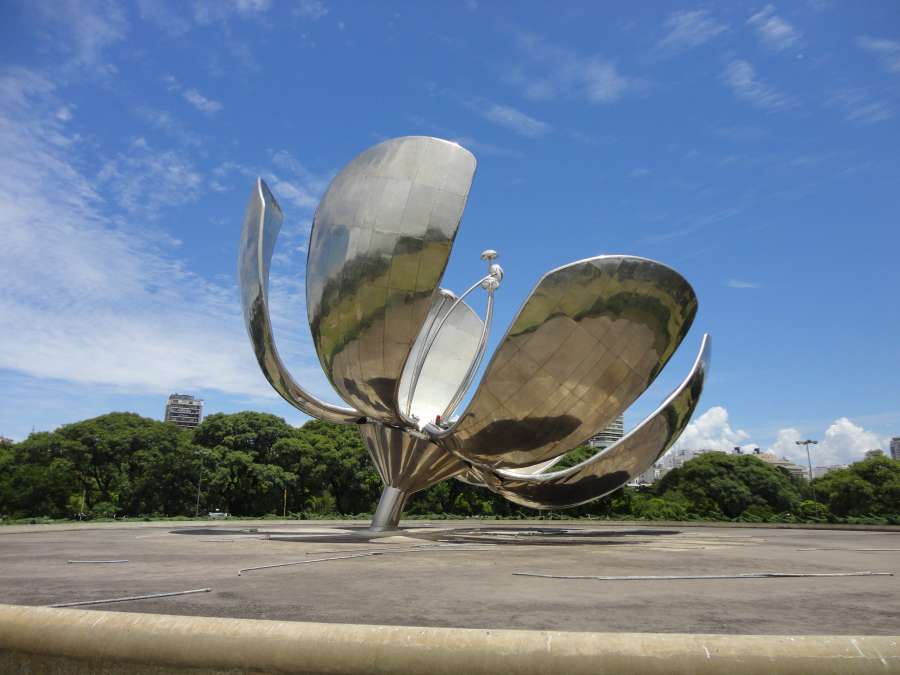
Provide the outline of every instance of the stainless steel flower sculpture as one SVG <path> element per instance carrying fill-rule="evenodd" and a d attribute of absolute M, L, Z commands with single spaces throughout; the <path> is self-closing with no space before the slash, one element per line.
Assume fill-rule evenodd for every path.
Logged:
<path fill-rule="evenodd" d="M 456 143 L 430 137 L 404 137 L 383 142 L 359 155 L 335 177 L 321 201 L 313 221 L 306 273 L 307 308 L 314 344 L 325 375 L 350 408 L 324 402 L 301 387 L 286 370 L 274 345 L 268 307 L 269 266 L 283 213 L 265 183 L 259 179 L 246 209 L 240 248 L 239 271 L 244 318 L 261 369 L 275 390 L 298 410 L 323 420 L 357 425 L 385 487 L 371 526 L 375 530 L 395 529 L 408 496 L 450 477 L 481 485 L 517 503 L 538 508 L 563 508 L 582 504 L 614 491 L 655 462 L 680 435 L 697 405 L 709 363 L 710 339 L 705 335 L 690 374 L 659 408 L 617 443 L 581 463 L 561 471 L 548 471 L 566 452 L 581 445 L 625 410 L 655 379 L 686 335 L 697 311 L 697 299 L 689 283 L 673 269 L 652 260 L 624 255 L 604 255 L 577 261 L 546 273 L 532 291 L 491 359 L 473 396 L 460 415 L 455 412 L 473 381 L 485 352 L 495 293 L 504 277 L 493 250 L 483 252 L 489 272 L 460 296 L 439 287 L 477 166 L 474 156 Z M 488 295 L 484 321 L 463 300 L 481 288 Z"/>

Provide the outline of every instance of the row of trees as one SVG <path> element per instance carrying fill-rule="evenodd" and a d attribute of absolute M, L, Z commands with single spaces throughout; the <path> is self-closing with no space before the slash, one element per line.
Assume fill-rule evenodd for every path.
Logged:
<path fill-rule="evenodd" d="M 371 514 L 382 487 L 355 428 L 312 421 L 298 429 L 267 413 L 212 414 L 194 431 L 128 413 L 114 413 L 32 435 L 18 444 L 0 447 L 0 518 L 63 517 L 85 514 L 100 517 L 186 516 L 218 509 L 236 516 L 292 515 L 304 517 Z M 900 522 L 900 462 L 877 456 L 833 472 L 809 484 L 751 456 L 706 453 L 688 462 L 648 489 L 623 488 L 598 501 L 564 512 L 568 516 L 681 520 L 805 521 Z M 537 512 L 514 505 L 488 491 L 448 480 L 414 496 L 406 509 L 409 515 L 534 517 Z M 582 447 L 565 458 L 563 466 L 579 461 L 590 451 Z"/>

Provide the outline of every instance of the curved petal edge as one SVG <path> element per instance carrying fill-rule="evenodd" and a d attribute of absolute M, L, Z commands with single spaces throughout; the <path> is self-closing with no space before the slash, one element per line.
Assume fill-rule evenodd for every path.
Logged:
<path fill-rule="evenodd" d="M 562 508 L 578 506 L 597 499 L 617 489 L 647 469 L 665 453 L 682 433 L 698 404 L 710 363 L 711 339 L 707 333 L 703 338 L 700 351 L 688 376 L 676 390 L 663 402 L 659 408 L 619 441 L 582 462 L 564 470 L 524 477 L 521 472 L 505 470 L 490 471 L 483 468 L 475 470 L 484 485 L 509 500 L 522 505 L 535 508 Z"/>
<path fill-rule="evenodd" d="M 274 341 L 268 306 L 268 287 L 271 258 L 283 218 L 282 211 L 264 181 L 258 179 L 247 206 L 243 223 L 238 262 L 238 270 L 244 322 L 252 343 L 257 360 L 265 376 L 272 386 L 288 403 L 307 414 L 326 421 L 338 423 L 358 423 L 364 416 L 357 410 L 324 402 L 302 388 L 290 375 L 279 356 Z"/>

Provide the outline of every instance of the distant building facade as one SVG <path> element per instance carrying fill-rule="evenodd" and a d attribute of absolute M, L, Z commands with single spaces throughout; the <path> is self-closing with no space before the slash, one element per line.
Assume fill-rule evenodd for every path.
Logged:
<path fill-rule="evenodd" d="M 686 462 L 700 455 L 712 452 L 725 452 L 717 449 L 700 449 L 696 450 L 682 449 L 671 452 L 667 454 L 644 472 L 634 477 L 628 484 L 633 487 L 652 484 L 664 477 L 670 471 L 676 468 L 680 468 Z"/>
<path fill-rule="evenodd" d="M 870 459 L 878 457 L 882 457 L 886 455 L 883 450 L 879 449 L 872 449 L 865 452 L 864 459 Z"/>
<path fill-rule="evenodd" d="M 758 458 L 774 466 L 784 468 L 790 475 L 800 478 L 809 478 L 809 473 L 807 469 L 797 465 L 785 458 L 778 458 L 773 452 L 761 452 L 756 454 Z"/>
<path fill-rule="evenodd" d="M 900 437 L 895 437 L 891 439 L 890 446 L 890 454 L 893 460 L 900 460 Z"/>
<path fill-rule="evenodd" d="M 165 422 L 172 422 L 181 427 L 190 428 L 198 427 L 202 419 L 202 415 L 203 401 L 190 395 L 180 394 L 175 393 L 169 396 L 165 409 Z"/>
<path fill-rule="evenodd" d="M 624 436 L 624 415 L 619 415 L 608 427 L 588 440 L 587 444 L 591 447 L 600 450 L 605 449 L 619 440 Z"/>

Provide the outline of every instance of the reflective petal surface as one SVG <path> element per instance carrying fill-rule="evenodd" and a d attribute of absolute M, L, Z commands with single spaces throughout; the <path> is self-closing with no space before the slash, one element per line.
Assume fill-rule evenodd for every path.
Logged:
<path fill-rule="evenodd" d="M 293 406 L 310 415 L 327 421 L 349 423 L 354 422 L 363 416 L 360 412 L 351 408 L 336 406 L 320 400 L 299 386 L 290 375 L 281 360 L 274 343 L 268 308 L 268 286 L 270 262 L 283 217 L 281 210 L 265 183 L 259 179 L 252 193 L 245 213 L 240 243 L 238 271 L 244 321 L 259 364 L 265 376 L 275 390 Z"/>
<path fill-rule="evenodd" d="M 370 456 L 384 484 L 408 494 L 418 491 L 451 477 L 465 469 L 465 464 L 455 456 L 430 441 L 412 436 L 401 429 L 377 424 L 359 424 L 359 430 Z"/>
<path fill-rule="evenodd" d="M 435 294 L 432 308 L 425 322 L 424 327 L 414 344 L 401 377 L 398 400 L 400 410 L 405 412 L 408 404 L 411 413 L 420 420 L 433 422 L 436 415 L 440 415 L 461 386 L 471 364 L 476 357 L 484 324 L 480 317 L 463 301 L 454 305 L 453 295 Z M 420 361 L 421 355 L 429 334 L 429 328 L 436 329 L 439 325 L 441 330 L 434 336 L 430 349 L 424 359 Z M 411 403 L 408 398 L 417 363 L 421 365 Z"/>
<path fill-rule="evenodd" d="M 651 384 L 677 348 L 690 327 L 697 310 L 697 299 L 689 283 L 673 269 L 652 260 L 628 256 L 601 256 L 565 265 L 545 275 L 525 302 L 487 368 L 481 384 L 457 424 L 445 431 L 428 430 L 439 443 L 469 462 L 494 469 L 527 467 L 546 461 L 580 445 L 620 414 Z"/>
<path fill-rule="evenodd" d="M 518 472 L 505 470 L 494 472 L 485 469 L 477 472 L 485 485 L 510 501 L 533 508 L 560 508 L 577 506 L 599 498 L 620 487 L 647 469 L 662 456 L 681 434 L 698 404 L 704 381 L 709 368 L 710 350 L 710 339 L 707 334 L 703 339 L 700 352 L 688 377 L 666 400 L 657 410 L 619 441 L 577 465 L 561 471 L 525 477 Z"/>
<path fill-rule="evenodd" d="M 403 423 L 397 404 L 399 380 L 408 355 L 432 306 L 432 296 L 444 271 L 469 192 L 476 165 L 474 156 L 456 143 L 427 137 L 405 137 L 384 142 L 359 155 L 335 177 L 318 207 L 313 224 L 307 264 L 307 306 L 314 344 L 327 377 L 343 398 L 371 418 L 398 424 Z"/>

